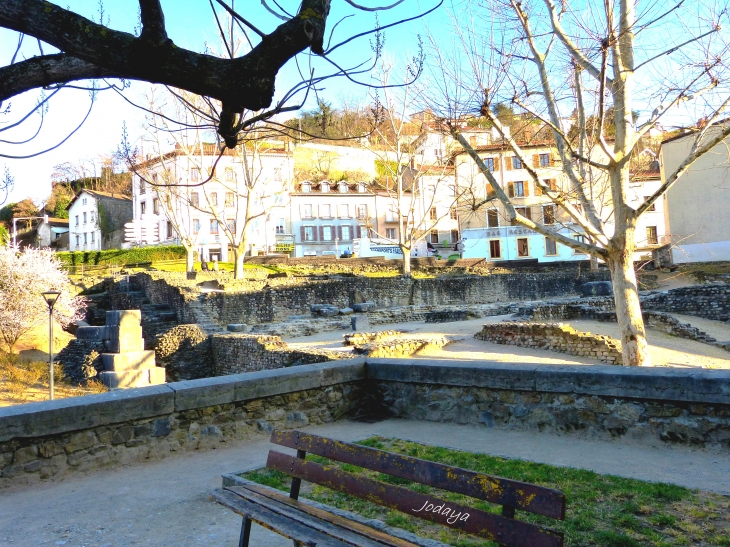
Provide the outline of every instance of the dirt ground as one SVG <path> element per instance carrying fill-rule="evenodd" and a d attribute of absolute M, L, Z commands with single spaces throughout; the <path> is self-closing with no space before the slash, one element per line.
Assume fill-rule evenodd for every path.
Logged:
<path fill-rule="evenodd" d="M 462 360 L 480 360 L 509 363 L 570 364 L 598 364 L 598 361 L 540 349 L 501 345 L 473 338 L 484 324 L 500 322 L 512 316 L 495 316 L 471 320 L 438 324 L 419 322 L 380 325 L 373 327 L 372 331 L 389 330 L 399 330 L 411 333 L 446 335 L 458 340 L 442 348 L 426 350 L 415 356 Z M 650 346 L 650 353 L 653 366 L 692 367 L 715 369 L 730 369 L 730 352 L 704 343 L 678 338 L 650 328 L 647 333 Z M 310 336 L 284 339 L 292 348 L 313 347 L 352 351 L 342 345 L 343 331 L 334 331 Z M 677 316 L 681 320 L 708 332 L 719 340 L 730 340 L 730 325 L 716 321 L 702 320 L 693 317 Z M 611 336 L 618 339 L 619 332 L 616 324 L 582 320 L 569 322 L 576 330 Z"/>

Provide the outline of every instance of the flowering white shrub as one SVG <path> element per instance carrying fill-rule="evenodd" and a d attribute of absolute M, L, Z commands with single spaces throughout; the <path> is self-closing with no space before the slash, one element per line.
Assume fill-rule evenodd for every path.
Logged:
<path fill-rule="evenodd" d="M 61 262 L 52 251 L 45 249 L 6 247 L 0 249 L 0 333 L 8 351 L 12 351 L 18 340 L 32 329 L 48 319 L 48 307 L 41 293 L 51 290 L 62 291 L 54 307 L 54 319 L 63 326 L 83 317 L 86 305 L 86 298 L 74 296 L 67 274 L 61 270 Z"/>

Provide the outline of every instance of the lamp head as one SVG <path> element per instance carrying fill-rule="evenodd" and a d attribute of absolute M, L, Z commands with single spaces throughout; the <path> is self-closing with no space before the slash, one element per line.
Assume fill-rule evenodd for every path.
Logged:
<path fill-rule="evenodd" d="M 48 291 L 41 293 L 46 302 L 50 310 L 52 310 L 55 304 L 61 293 L 60 291 Z"/>

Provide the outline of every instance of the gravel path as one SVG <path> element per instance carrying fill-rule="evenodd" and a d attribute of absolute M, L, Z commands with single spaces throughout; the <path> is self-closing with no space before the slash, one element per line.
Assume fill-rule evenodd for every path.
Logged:
<path fill-rule="evenodd" d="M 135 545 L 158 547 L 229 547 L 237 545 L 240 517 L 209 499 L 210 492 L 221 485 L 221 474 L 262 466 L 271 447 L 265 435 L 242 442 L 227 444 L 217 450 L 176 455 L 164 460 L 71 476 L 64 480 L 33 486 L 0 491 L 0 546 L 5 547 L 121 547 Z M 357 440 L 376 434 L 512 458 L 518 458 L 640 479 L 673 483 L 730 495 L 730 462 L 726 454 L 675 447 L 636 446 L 618 442 L 589 440 L 563 435 L 415 421 L 387 420 L 372 425 L 345 421 L 307 429 L 344 440 Z M 260 547 L 291 547 L 291 541 L 254 525 L 251 544 Z"/>

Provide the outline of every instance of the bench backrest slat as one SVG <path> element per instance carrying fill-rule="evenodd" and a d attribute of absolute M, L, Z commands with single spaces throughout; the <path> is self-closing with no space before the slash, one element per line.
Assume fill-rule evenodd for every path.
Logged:
<path fill-rule="evenodd" d="M 390 485 L 376 480 L 352 474 L 330 466 L 324 466 L 315 462 L 304 460 L 271 450 L 267 462 L 267 467 L 306 481 L 324 486 L 387 507 L 433 522 L 492 540 L 506 547 L 562 547 L 563 541 L 562 534 L 528 523 L 446 501 L 402 487 Z"/>
<path fill-rule="evenodd" d="M 527 483 L 479 473 L 472 471 L 345 442 L 296 431 L 282 431 L 274 430 L 270 442 L 291 448 L 308 452 L 333 460 L 355 465 L 397 477 L 521 510 L 562 520 L 565 516 L 565 495 L 560 491 Z"/>

